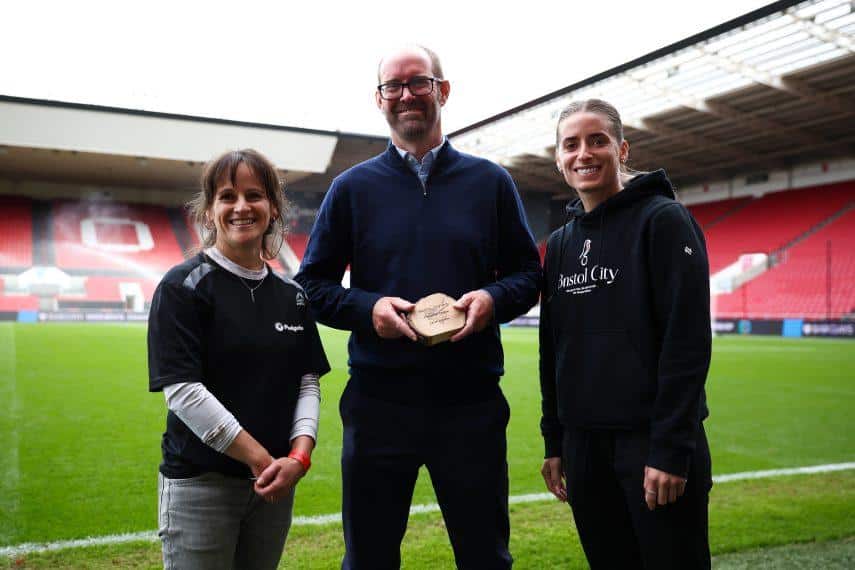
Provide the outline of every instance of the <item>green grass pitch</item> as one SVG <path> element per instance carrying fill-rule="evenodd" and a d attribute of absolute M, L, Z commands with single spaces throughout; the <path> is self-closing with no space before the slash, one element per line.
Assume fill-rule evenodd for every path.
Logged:
<path fill-rule="evenodd" d="M 156 474 L 165 410 L 162 394 L 148 394 L 144 325 L 11 324 L 0 325 L 0 546 L 150 530 L 156 525 Z M 720 337 L 715 340 L 713 364 L 707 386 L 711 415 L 706 424 L 711 444 L 714 474 L 855 461 L 855 342 L 838 340 L 753 337 Z M 714 489 L 711 501 L 711 542 L 716 552 L 855 535 L 855 475 L 844 473 L 723 484 Z M 530 329 L 503 329 L 507 373 L 502 384 L 513 411 L 508 433 L 511 495 L 544 492 L 539 473 L 543 447 L 538 432 L 539 410 L 536 331 Z M 334 371 L 322 379 L 321 434 L 311 474 L 300 484 L 295 515 L 332 514 L 340 510 L 339 463 L 341 428 L 336 404 L 346 381 L 346 333 L 323 328 L 322 335 Z M 548 563 L 532 545 L 558 532 L 555 563 L 579 563 L 581 554 L 567 508 L 550 502 L 513 506 L 514 551 L 520 568 Z M 421 560 L 450 561 L 450 550 L 437 514 L 413 517 L 405 545 L 416 568 Z M 340 556 L 339 527 L 295 527 L 288 546 L 316 542 L 328 534 L 331 561 Z M 426 476 L 419 480 L 413 503 L 435 502 Z M 775 505 L 804 504 L 803 510 L 781 512 Z M 134 547 L 153 554 L 156 564 L 156 544 Z M 88 556 L 100 556 L 95 548 Z"/>

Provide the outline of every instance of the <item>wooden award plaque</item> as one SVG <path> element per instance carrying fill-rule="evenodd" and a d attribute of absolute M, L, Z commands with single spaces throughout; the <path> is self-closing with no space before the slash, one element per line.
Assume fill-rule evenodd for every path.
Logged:
<path fill-rule="evenodd" d="M 407 314 L 407 322 L 416 333 L 421 343 L 430 346 L 446 341 L 463 328 L 465 324 L 466 316 L 465 311 L 454 308 L 454 299 L 442 293 L 436 293 L 425 297 L 416 302 L 413 310 Z"/>

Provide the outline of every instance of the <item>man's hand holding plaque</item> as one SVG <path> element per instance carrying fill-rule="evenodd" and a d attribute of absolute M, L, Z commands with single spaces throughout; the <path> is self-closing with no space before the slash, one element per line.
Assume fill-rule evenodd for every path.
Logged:
<path fill-rule="evenodd" d="M 432 346 L 450 339 L 466 327 L 466 311 L 458 307 L 454 299 L 442 293 L 435 293 L 421 299 L 415 303 L 412 311 L 406 314 L 406 319 L 412 329 L 417 335 L 420 342 L 428 346 Z"/>
<path fill-rule="evenodd" d="M 483 330 L 493 318 L 493 299 L 485 290 L 475 290 L 465 294 L 456 301 L 443 293 L 436 293 L 423 298 L 415 304 L 399 297 L 384 297 L 378 300 L 372 310 L 372 323 L 379 337 L 386 339 L 393 339 L 405 336 L 413 341 L 417 340 L 429 346 L 448 340 L 455 343 L 474 333 Z"/>
<path fill-rule="evenodd" d="M 480 289 L 466 293 L 458 299 L 454 306 L 466 312 L 466 322 L 465 327 L 451 338 L 451 342 L 456 342 L 461 340 L 473 333 L 480 332 L 491 322 L 494 317 L 494 304 L 492 296 L 486 290 Z"/>
<path fill-rule="evenodd" d="M 375 304 L 372 311 L 372 324 L 379 337 L 386 339 L 393 339 L 405 336 L 414 341 L 418 340 L 416 334 L 409 325 L 406 319 L 406 314 L 413 310 L 414 305 L 408 301 L 399 297 L 382 297 Z"/>

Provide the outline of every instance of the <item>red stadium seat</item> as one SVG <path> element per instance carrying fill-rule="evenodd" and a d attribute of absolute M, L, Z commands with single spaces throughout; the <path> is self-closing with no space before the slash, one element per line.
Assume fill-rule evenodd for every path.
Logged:
<path fill-rule="evenodd" d="M 60 269 L 118 269 L 139 274 L 160 274 L 184 259 L 165 208 L 158 206 L 114 203 L 58 201 L 53 204 L 53 233 L 56 264 Z"/>
<path fill-rule="evenodd" d="M 783 252 L 777 265 L 732 293 L 718 296 L 716 300 L 716 315 L 723 318 L 837 318 L 855 311 L 855 209 L 849 211 Z M 710 239 L 711 259 L 714 253 L 721 264 L 738 248 L 740 239 L 747 244 L 765 244 L 770 252 L 776 243 L 792 240 L 850 203 L 855 205 L 855 184 L 848 183 L 800 191 L 773 194 L 764 215 L 754 217 L 755 225 L 743 224 L 739 228 L 746 233 Z M 831 241 L 831 265 L 827 264 L 827 243 Z M 828 277 L 832 288 L 828 294 Z"/>
<path fill-rule="evenodd" d="M 705 229 L 712 224 L 720 221 L 730 214 L 748 203 L 753 198 L 749 197 L 744 197 L 707 203 L 691 205 L 688 208 L 701 227 Z"/>
<path fill-rule="evenodd" d="M 0 234 L 0 267 L 9 268 L 25 268 L 33 265 L 33 242 L 32 201 L 28 198 L 13 196 L 0 196 L 0 209 L 3 213 L 3 230 Z"/>
<path fill-rule="evenodd" d="M 309 234 L 289 233 L 286 238 L 288 244 L 300 262 L 303 259 L 309 238 Z"/>
<path fill-rule="evenodd" d="M 710 269 L 713 274 L 737 260 L 742 253 L 770 253 L 783 246 L 840 210 L 850 201 L 855 200 L 855 184 L 848 182 L 832 185 L 771 193 L 754 200 L 713 226 L 705 229 L 710 257 Z"/>

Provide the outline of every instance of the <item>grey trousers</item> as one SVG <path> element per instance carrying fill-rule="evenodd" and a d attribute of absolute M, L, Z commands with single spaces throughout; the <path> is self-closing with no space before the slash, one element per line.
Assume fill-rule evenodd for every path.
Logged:
<path fill-rule="evenodd" d="M 158 473 L 158 534 L 162 542 L 164 568 L 187 570 L 276 569 L 282 554 L 292 516 L 293 494 L 273 504 L 268 503 L 255 494 L 252 481 L 224 476 L 216 473 L 207 473 L 187 479 L 169 479 Z"/>

